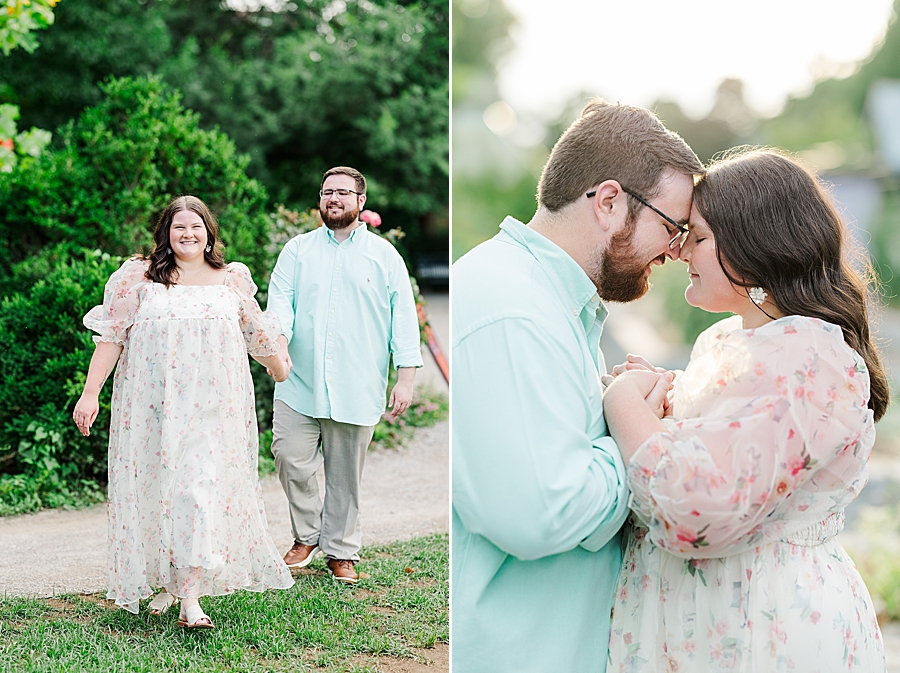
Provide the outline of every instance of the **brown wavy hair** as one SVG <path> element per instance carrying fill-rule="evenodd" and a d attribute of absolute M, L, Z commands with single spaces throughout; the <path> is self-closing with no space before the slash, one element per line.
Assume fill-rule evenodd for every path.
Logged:
<path fill-rule="evenodd" d="M 601 99 L 593 99 L 583 110 L 579 119 L 572 123 L 556 143 L 540 177 L 537 196 L 538 206 L 555 212 L 580 199 L 596 184 L 612 179 L 648 200 L 657 194 L 661 175 L 667 168 L 685 175 L 699 175 L 705 171 L 696 155 L 679 135 L 665 128 L 657 116 L 645 108 L 609 103 Z M 633 220 L 643 206 L 629 194 L 628 201 L 628 217 Z"/>
<path fill-rule="evenodd" d="M 738 288 L 763 287 L 782 314 L 812 317 L 840 326 L 846 343 L 860 354 L 869 370 L 871 389 L 869 405 L 877 422 L 883 415 L 889 402 L 888 380 L 870 329 L 869 314 L 876 302 L 874 273 L 867 255 L 852 242 L 826 189 L 814 174 L 785 152 L 773 149 L 740 147 L 715 160 L 695 186 L 694 203 L 714 234 L 719 263 L 728 279 Z"/>
<path fill-rule="evenodd" d="M 225 268 L 224 253 L 224 246 L 219 238 L 219 226 L 217 220 L 203 201 L 191 195 L 183 195 L 172 200 L 163 211 L 157 223 L 154 233 L 154 249 L 149 256 L 143 258 L 151 261 L 145 275 L 147 279 L 168 286 L 176 284 L 177 270 L 174 254 L 170 254 L 169 240 L 172 221 L 177 213 L 187 211 L 195 213 L 203 220 L 208 237 L 207 244 L 212 249 L 208 252 L 204 249 L 204 260 L 215 269 Z"/>

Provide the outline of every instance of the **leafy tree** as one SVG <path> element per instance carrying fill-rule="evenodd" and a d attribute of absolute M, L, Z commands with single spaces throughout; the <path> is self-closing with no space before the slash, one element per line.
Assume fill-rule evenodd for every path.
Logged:
<path fill-rule="evenodd" d="M 59 145 L 0 181 L 0 268 L 4 269 L 61 242 L 76 248 L 98 249 L 125 257 L 150 246 L 155 219 L 172 197 L 191 192 L 208 203 L 222 224 L 222 236 L 230 256 L 245 262 L 260 279 L 269 266 L 265 245 L 267 235 L 266 192 L 261 185 L 244 174 L 249 159 L 237 153 L 232 142 L 221 131 L 200 129 L 198 115 L 183 108 L 177 94 L 168 92 L 159 79 L 125 79 L 107 81 L 101 88 L 105 99 L 59 130 Z"/>
<path fill-rule="evenodd" d="M 185 106 L 199 113 L 203 128 L 220 128 L 233 139 L 238 149 L 252 157 L 247 171 L 266 185 L 274 200 L 302 209 L 315 205 L 321 173 L 331 165 L 350 164 L 362 170 L 371 181 L 369 205 L 407 230 L 407 244 L 417 252 L 426 249 L 446 250 L 449 165 L 448 156 L 448 12 L 445 4 L 434 0 L 349 0 L 342 8 L 326 0 L 282 3 L 279 11 L 238 12 L 217 0 L 146 0 L 138 4 L 132 0 L 67 0 L 57 13 L 57 24 L 32 60 L 12 56 L 0 65 L 0 79 L 8 82 L 5 101 L 20 105 L 24 119 L 50 128 L 59 125 L 100 99 L 95 84 L 107 77 L 159 73 L 164 81 L 182 92 Z"/>
<path fill-rule="evenodd" d="M 16 47 L 21 47 L 30 54 L 37 48 L 38 43 L 33 31 L 50 26 L 55 18 L 52 9 L 60 0 L 8 0 L 5 7 L 6 13 L 0 12 L 0 48 L 7 57 Z M 37 157 L 52 138 L 49 132 L 33 127 L 27 132 L 18 132 L 17 122 L 20 112 L 17 106 L 3 103 L 0 107 L 0 172 L 10 173 L 18 162 L 19 155 Z"/>
<path fill-rule="evenodd" d="M 34 31 L 45 28 L 52 24 L 54 19 L 53 7 L 58 4 L 59 0 L 6 0 L 4 8 L 6 12 L 0 12 L 0 48 L 6 56 L 15 48 L 20 47 L 30 54 L 37 48 L 38 44 Z"/>

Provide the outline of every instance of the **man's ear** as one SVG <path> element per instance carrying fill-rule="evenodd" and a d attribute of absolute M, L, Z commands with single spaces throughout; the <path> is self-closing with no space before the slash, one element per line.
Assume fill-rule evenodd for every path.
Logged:
<path fill-rule="evenodd" d="M 366 194 L 362 194 L 358 196 L 359 200 L 359 207 L 360 211 L 362 211 L 364 207 L 364 205 L 366 201 Z"/>
<path fill-rule="evenodd" d="M 607 180 L 596 186 L 594 195 L 591 199 L 593 212 L 603 230 L 608 231 L 615 226 L 616 221 L 622 218 L 622 214 L 627 214 L 627 196 L 619 183 L 615 180 Z"/>

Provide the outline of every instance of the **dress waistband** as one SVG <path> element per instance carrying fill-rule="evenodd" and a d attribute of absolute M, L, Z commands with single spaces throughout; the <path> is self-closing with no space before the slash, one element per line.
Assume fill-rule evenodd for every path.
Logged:
<path fill-rule="evenodd" d="M 810 547 L 819 545 L 835 537 L 843 530 L 845 518 L 843 508 L 839 512 L 834 512 L 822 521 L 801 529 L 781 539 L 782 542 L 800 546 Z"/>

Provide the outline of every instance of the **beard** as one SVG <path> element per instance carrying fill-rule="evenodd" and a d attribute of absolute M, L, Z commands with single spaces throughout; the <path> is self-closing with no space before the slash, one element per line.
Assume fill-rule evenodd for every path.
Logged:
<path fill-rule="evenodd" d="M 327 203 L 325 210 L 320 206 L 319 210 L 322 221 L 329 229 L 337 230 L 346 228 L 356 221 L 360 212 L 358 202 L 355 207 L 347 208 L 343 203 L 344 209 L 341 214 L 334 216 L 330 215 L 327 210 Z"/>
<path fill-rule="evenodd" d="M 649 263 L 633 246 L 635 226 L 631 227 L 614 235 L 605 250 L 594 252 L 589 260 L 590 278 L 594 283 L 602 300 L 620 303 L 625 303 L 641 298 L 650 288 L 649 278 L 646 274 L 646 269 Z M 660 258 L 665 261 L 665 253 Z"/>

